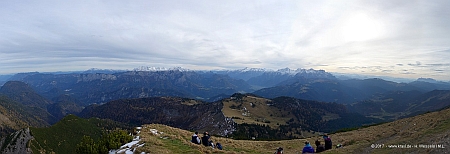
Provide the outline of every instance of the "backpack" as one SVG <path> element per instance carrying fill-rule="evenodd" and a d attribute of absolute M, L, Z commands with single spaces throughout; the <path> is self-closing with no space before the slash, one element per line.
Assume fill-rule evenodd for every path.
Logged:
<path fill-rule="evenodd" d="M 219 150 L 222 150 L 222 145 L 219 143 L 217 143 L 216 146 Z"/>

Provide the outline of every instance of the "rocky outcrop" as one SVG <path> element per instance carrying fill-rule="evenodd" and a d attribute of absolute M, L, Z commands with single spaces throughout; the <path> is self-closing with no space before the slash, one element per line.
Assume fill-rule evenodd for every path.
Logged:
<path fill-rule="evenodd" d="M 0 153 L 5 154 L 32 154 L 32 152 L 30 148 L 27 148 L 27 145 L 30 140 L 34 138 L 30 133 L 30 129 L 28 128 L 26 128 L 18 131 L 4 138 L 0 141 Z"/>

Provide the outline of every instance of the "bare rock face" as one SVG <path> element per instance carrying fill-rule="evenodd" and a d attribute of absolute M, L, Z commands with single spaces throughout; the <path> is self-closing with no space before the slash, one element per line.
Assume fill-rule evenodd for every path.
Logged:
<path fill-rule="evenodd" d="M 4 138 L 0 141 L 0 153 L 5 154 L 32 154 L 32 150 L 29 148 L 27 148 L 27 145 L 30 140 L 34 138 L 30 133 L 30 129 L 28 128 L 26 128 L 18 131 Z"/>

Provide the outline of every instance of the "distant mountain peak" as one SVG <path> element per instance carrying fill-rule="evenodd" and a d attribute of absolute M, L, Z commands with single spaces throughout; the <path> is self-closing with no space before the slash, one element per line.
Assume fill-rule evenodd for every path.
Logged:
<path fill-rule="evenodd" d="M 275 72 L 281 72 L 279 73 L 286 74 L 295 75 L 299 73 L 306 74 L 310 74 L 323 73 L 327 73 L 323 70 L 315 70 L 311 68 L 309 69 L 298 68 L 294 70 L 295 69 L 291 69 L 287 67 L 285 68 L 279 69 Z"/>
<path fill-rule="evenodd" d="M 19 81 L 8 81 L 0 88 L 0 92 L 2 92 L 2 91 L 7 93 L 20 92 L 28 92 L 33 91 L 31 87 L 26 83 Z"/>
<path fill-rule="evenodd" d="M 106 69 L 95 68 L 91 68 L 81 73 L 93 74 L 94 73 L 100 73 L 111 74 L 119 72 L 124 72 L 128 70 L 122 70 Z"/>
<path fill-rule="evenodd" d="M 243 72 L 263 72 L 272 71 L 272 70 L 264 68 L 254 68 L 244 67 L 246 68 L 236 70 L 236 71 Z"/>
<path fill-rule="evenodd" d="M 124 70 L 120 70 L 108 69 L 94 68 L 91 68 L 85 71 L 122 71 Z"/>
<path fill-rule="evenodd" d="M 425 82 L 434 83 L 438 83 L 438 81 L 434 79 L 430 78 L 418 78 L 417 81 Z"/>
<path fill-rule="evenodd" d="M 295 71 L 287 67 L 285 68 L 279 69 L 276 71 L 284 74 L 294 74 L 296 73 L 292 73 Z"/>
<path fill-rule="evenodd" d="M 91 68 L 86 71 L 94 71 L 101 70 L 103 69 L 97 68 Z"/>
<path fill-rule="evenodd" d="M 147 71 L 151 72 L 164 71 L 171 71 L 175 70 L 183 72 L 192 71 L 186 68 L 178 67 L 169 68 L 161 67 L 153 67 L 145 66 L 141 66 L 132 70 L 135 71 Z"/>

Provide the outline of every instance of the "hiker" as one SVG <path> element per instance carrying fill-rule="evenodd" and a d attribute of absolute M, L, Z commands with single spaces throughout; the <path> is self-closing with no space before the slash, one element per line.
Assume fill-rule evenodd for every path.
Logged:
<path fill-rule="evenodd" d="M 310 153 L 314 153 L 314 149 L 307 140 L 305 143 L 305 146 L 302 151 L 302 154 Z"/>
<path fill-rule="evenodd" d="M 278 148 L 277 148 L 275 153 L 273 154 L 283 154 L 283 149 L 284 148 L 280 147 Z"/>
<path fill-rule="evenodd" d="M 321 144 L 319 140 L 317 140 L 315 141 L 316 149 L 316 153 L 319 153 L 325 151 L 325 149 L 324 145 Z"/>
<path fill-rule="evenodd" d="M 210 137 L 208 133 L 209 132 L 204 132 L 203 135 L 204 136 L 200 139 L 203 141 L 201 141 L 204 146 L 210 146 Z"/>
<path fill-rule="evenodd" d="M 197 130 L 192 136 L 192 138 L 191 142 L 197 144 L 201 144 L 201 141 L 198 135 L 198 134 Z"/>
<path fill-rule="evenodd" d="M 326 135 L 324 135 L 323 138 L 325 142 L 325 150 L 332 149 L 332 143 L 331 138 L 330 138 Z"/>

